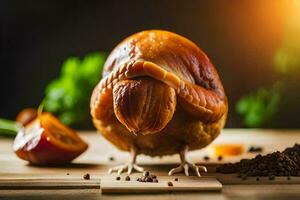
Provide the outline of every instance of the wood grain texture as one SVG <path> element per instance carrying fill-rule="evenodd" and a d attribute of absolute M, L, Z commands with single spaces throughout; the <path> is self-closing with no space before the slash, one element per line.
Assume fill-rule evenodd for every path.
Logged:
<path fill-rule="evenodd" d="M 30 181 L 47 180 L 51 181 L 58 180 L 71 185 L 71 183 L 78 182 L 85 187 L 87 186 L 81 183 L 85 182 L 89 188 L 95 187 L 92 184 L 98 184 L 99 180 L 108 181 L 112 181 L 116 179 L 117 174 L 108 175 L 107 171 L 109 167 L 122 163 L 127 159 L 128 154 L 117 150 L 100 135 L 93 132 L 80 133 L 89 144 L 90 148 L 84 154 L 69 165 L 52 167 L 43 167 L 31 166 L 16 157 L 11 148 L 12 143 L 12 139 L 0 139 L 0 197 L 10 197 L 7 199 L 55 199 L 59 198 L 70 199 L 81 199 L 84 197 L 90 197 L 93 199 L 98 199 L 100 194 L 100 189 L 71 189 L 71 186 L 65 186 L 59 190 L 45 189 L 17 189 L 13 190 L 9 189 L 5 189 L 1 186 L 8 184 L 4 181 L 14 180 L 17 182 L 20 180 Z M 194 151 L 189 154 L 190 159 L 199 164 L 205 164 L 208 168 L 208 173 L 202 173 L 203 177 L 216 177 L 223 184 L 222 193 L 208 193 L 204 191 L 197 193 L 184 193 L 184 195 L 179 192 L 175 195 L 171 193 L 167 194 L 153 195 L 155 194 L 139 195 L 142 199 L 178 199 L 182 198 L 191 199 L 195 198 L 218 199 L 224 199 L 228 197 L 247 197 L 251 196 L 276 197 L 300 197 L 300 181 L 298 177 L 291 177 L 291 180 L 285 180 L 285 177 L 277 177 L 273 182 L 265 178 L 261 178 L 259 182 L 252 178 L 243 181 L 234 175 L 225 175 L 215 173 L 215 168 L 219 163 L 226 162 L 233 162 L 238 160 L 242 157 L 250 158 L 255 156 L 255 154 L 245 154 L 240 157 L 226 157 L 220 162 L 215 158 L 211 157 L 210 161 L 204 161 L 202 156 L 211 154 L 211 146 L 201 151 Z M 281 150 L 300 141 L 300 130 L 291 131 L 287 130 L 264 130 L 226 129 L 216 140 L 212 145 L 222 143 L 239 143 L 244 145 L 246 150 L 249 145 L 263 145 L 266 154 L 275 150 Z M 188 177 L 179 174 L 171 177 L 167 177 L 168 170 L 179 163 L 179 158 L 177 155 L 160 158 L 156 157 L 152 158 L 142 155 L 138 157 L 138 163 L 142 165 L 145 169 L 157 175 L 162 180 L 168 180 L 174 182 L 174 178 L 177 177 L 183 182 L 190 182 L 197 181 L 200 179 L 194 176 Z M 129 199 L 135 198 L 135 195 L 109 196 L 102 194 L 102 198 Z M 85 173 L 90 173 L 91 179 L 86 181 L 82 178 Z M 129 176 L 134 180 L 141 175 L 139 172 Z M 114 157 L 114 161 L 109 160 L 110 155 Z M 126 175 L 122 175 L 121 178 L 123 181 Z"/>
<path fill-rule="evenodd" d="M 10 179 L 0 180 L 0 190 L 21 190 L 19 189 L 26 190 L 52 190 L 77 189 L 100 189 L 100 180 L 89 180 L 75 179 L 71 180 L 65 179 L 47 179 L 44 178 L 40 179 Z"/>
<path fill-rule="evenodd" d="M 172 181 L 173 186 L 169 186 L 168 183 L 171 181 L 164 180 L 160 180 L 158 183 L 140 182 L 134 180 L 132 181 L 101 181 L 101 190 L 103 194 L 110 193 L 157 193 L 175 191 L 220 191 L 222 188 L 222 184 L 214 178 L 202 178 L 197 181 L 189 182 L 176 181 Z"/>

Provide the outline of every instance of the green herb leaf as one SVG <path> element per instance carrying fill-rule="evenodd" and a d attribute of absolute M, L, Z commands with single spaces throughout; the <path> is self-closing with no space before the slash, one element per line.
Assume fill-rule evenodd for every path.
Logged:
<path fill-rule="evenodd" d="M 256 128 L 262 126 L 274 116 L 278 109 L 280 101 L 281 93 L 280 94 L 280 89 L 275 85 L 274 87 L 268 90 L 269 89 L 261 88 L 256 91 L 257 92 L 252 93 L 241 98 L 238 102 L 236 106 L 236 110 L 243 118 L 244 124 L 248 127 Z"/>
<path fill-rule="evenodd" d="M 96 84 L 100 81 L 101 77 L 102 70 L 105 60 L 105 54 L 101 53 L 92 53 L 85 56 L 82 60 L 76 57 L 71 57 L 66 60 L 62 65 L 60 77 L 50 82 L 46 89 L 45 94 L 45 110 L 53 113 L 59 117 L 65 124 L 70 125 L 81 123 L 89 118 L 89 102 L 92 91 Z"/>

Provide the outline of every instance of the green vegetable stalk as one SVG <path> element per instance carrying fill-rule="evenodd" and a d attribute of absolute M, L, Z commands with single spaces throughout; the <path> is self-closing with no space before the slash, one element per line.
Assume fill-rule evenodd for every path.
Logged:
<path fill-rule="evenodd" d="M 14 121 L 9 120 L 0 118 L 0 136 L 3 136 L 12 137 L 16 136 L 17 133 L 20 128 L 20 125 Z"/>
<path fill-rule="evenodd" d="M 61 70 L 60 76 L 56 79 L 50 82 L 45 91 L 45 96 L 44 109 L 54 114 L 59 117 L 62 122 L 68 125 L 77 125 L 81 126 L 88 121 L 89 115 L 89 103 L 91 94 L 94 87 L 99 81 L 101 77 L 103 67 L 106 57 L 103 53 L 91 53 L 84 57 L 82 60 L 76 57 L 71 57 L 66 60 L 63 64 Z"/>

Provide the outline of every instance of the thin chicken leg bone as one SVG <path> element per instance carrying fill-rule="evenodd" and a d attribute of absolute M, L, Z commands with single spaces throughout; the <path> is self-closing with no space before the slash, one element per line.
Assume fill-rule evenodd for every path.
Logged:
<path fill-rule="evenodd" d="M 193 163 L 192 162 L 187 160 L 186 155 L 187 157 L 188 147 L 189 146 L 184 146 L 184 147 L 180 153 L 181 164 L 177 167 L 170 170 L 168 174 L 170 176 L 176 173 L 183 172 L 184 170 L 185 175 L 188 176 L 189 176 L 189 168 L 193 169 L 197 175 L 197 176 L 201 176 L 199 170 L 201 169 L 205 172 L 207 172 L 207 170 L 205 166 L 198 166 Z"/>
<path fill-rule="evenodd" d="M 110 174 L 116 171 L 119 176 L 123 171 L 127 169 L 127 174 L 129 175 L 131 174 L 133 170 L 135 170 L 139 172 L 143 172 L 144 170 L 144 169 L 136 164 L 137 151 L 136 150 L 133 146 L 130 151 L 130 157 L 127 163 L 109 169 L 108 174 Z"/>

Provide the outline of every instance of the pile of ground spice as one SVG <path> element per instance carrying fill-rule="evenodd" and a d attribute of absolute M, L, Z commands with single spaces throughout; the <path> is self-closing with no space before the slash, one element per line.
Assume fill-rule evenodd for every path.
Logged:
<path fill-rule="evenodd" d="M 277 151 L 263 156 L 260 154 L 255 157 L 256 158 L 250 159 L 243 159 L 239 162 L 235 163 L 230 163 L 224 164 L 218 167 L 217 167 L 216 171 L 222 173 L 230 174 L 231 173 L 238 173 L 240 177 L 244 178 L 248 176 L 267 176 L 271 177 L 278 176 L 300 176 L 300 145 L 296 143 L 293 147 L 287 148 L 281 152 Z"/>

